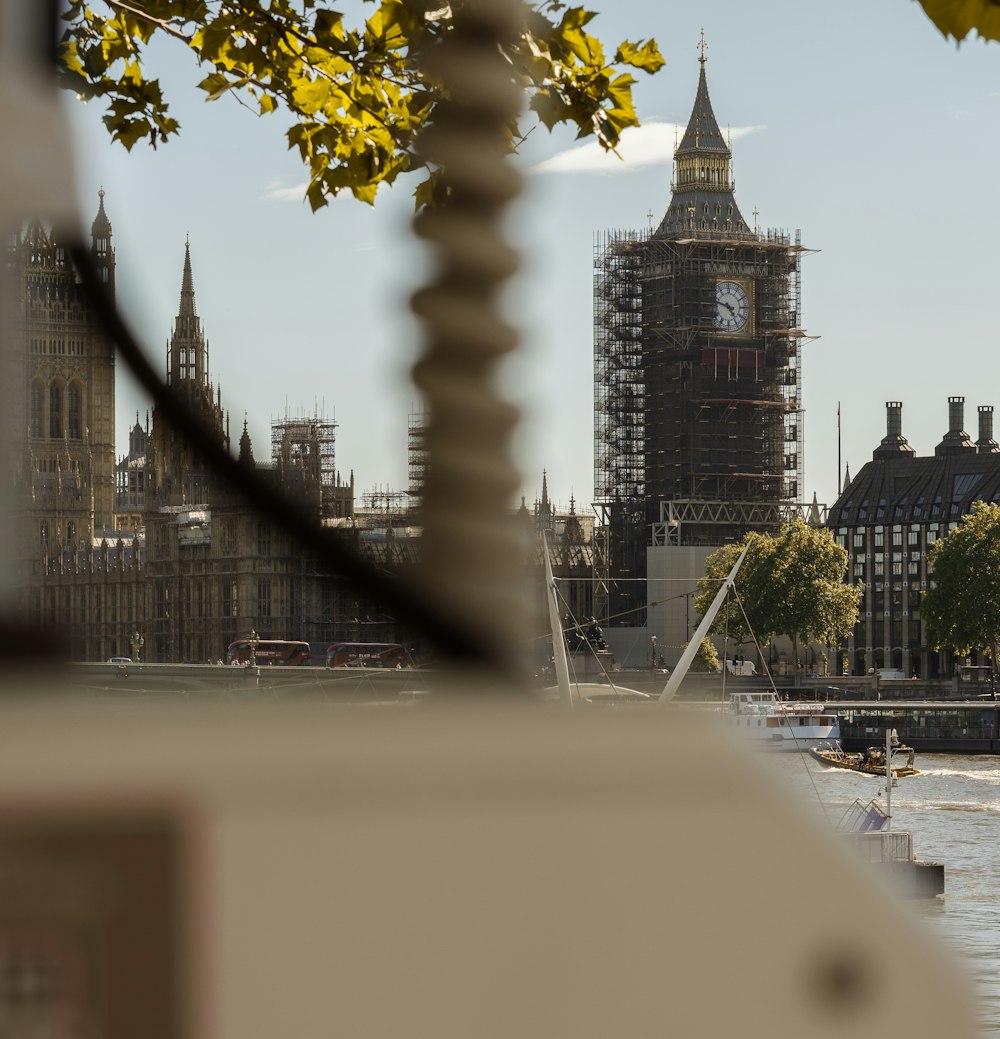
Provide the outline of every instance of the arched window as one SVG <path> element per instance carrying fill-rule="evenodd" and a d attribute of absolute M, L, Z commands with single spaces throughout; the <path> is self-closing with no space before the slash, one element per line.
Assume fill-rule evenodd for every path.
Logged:
<path fill-rule="evenodd" d="M 82 394 L 80 384 L 74 381 L 70 386 L 68 392 L 68 415 L 67 419 L 68 435 L 71 439 L 80 439 L 82 435 Z"/>
<path fill-rule="evenodd" d="M 62 393 L 59 383 L 51 383 L 49 390 L 49 438 L 58 439 L 62 437 Z"/>
<path fill-rule="evenodd" d="M 32 383 L 30 393 L 30 413 L 29 417 L 30 437 L 42 437 L 43 409 L 43 386 L 37 381 Z"/>

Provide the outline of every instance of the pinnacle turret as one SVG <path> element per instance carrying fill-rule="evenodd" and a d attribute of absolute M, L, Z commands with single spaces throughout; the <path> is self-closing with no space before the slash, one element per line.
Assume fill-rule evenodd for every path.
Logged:
<path fill-rule="evenodd" d="M 112 235 L 112 226 L 104 207 L 104 201 L 105 193 L 103 187 L 99 191 L 99 209 L 92 224 L 91 234 L 94 240 L 104 238 L 109 239 Z"/>
<path fill-rule="evenodd" d="M 241 464 L 252 468 L 255 464 L 253 453 L 252 442 L 248 430 L 247 420 L 245 418 L 243 430 L 239 443 L 239 454 L 238 459 Z"/>
<path fill-rule="evenodd" d="M 111 243 L 112 237 L 112 226 L 104 207 L 105 192 L 102 187 L 99 191 L 99 208 L 92 225 L 91 254 L 97 269 L 98 277 L 113 297 L 115 292 L 115 276 L 116 264 L 114 250 Z"/>
<path fill-rule="evenodd" d="M 207 386 L 207 372 L 208 366 L 207 347 L 196 308 L 190 250 L 190 239 L 186 238 L 185 250 L 178 312 L 168 350 L 168 369 L 172 383 L 191 381 Z"/>

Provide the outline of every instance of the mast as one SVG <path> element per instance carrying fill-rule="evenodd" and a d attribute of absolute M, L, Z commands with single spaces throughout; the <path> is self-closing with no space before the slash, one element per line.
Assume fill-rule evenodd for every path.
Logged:
<path fill-rule="evenodd" d="M 727 595 L 733 586 L 735 577 L 746 556 L 753 541 L 751 537 L 719 589 L 714 601 L 706 612 L 659 697 L 658 702 L 662 704 L 672 700 L 690 665 Z"/>
<path fill-rule="evenodd" d="M 569 680 L 568 661 L 565 640 L 560 619 L 555 584 L 550 559 L 547 538 L 547 532 L 542 531 L 547 601 L 553 648 L 553 658 L 560 698 L 567 706 L 572 707 L 572 696 Z"/>

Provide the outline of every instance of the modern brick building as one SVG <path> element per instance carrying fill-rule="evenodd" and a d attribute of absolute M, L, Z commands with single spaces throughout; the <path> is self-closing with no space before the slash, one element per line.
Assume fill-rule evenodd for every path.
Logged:
<path fill-rule="evenodd" d="M 950 651 L 937 651 L 928 645 L 921 607 L 931 576 L 926 555 L 936 540 L 958 525 L 975 501 L 1000 502 L 1000 448 L 993 436 L 993 406 L 978 407 L 978 435 L 975 441 L 965 432 L 964 397 L 948 397 L 948 428 L 931 455 L 919 456 L 903 434 L 901 401 L 886 402 L 886 434 L 868 462 L 845 486 L 828 515 L 828 526 L 849 555 L 848 580 L 863 587 L 858 625 L 848 645 L 836 651 L 834 669 L 862 675 L 872 668 L 902 670 L 905 675 L 929 679 L 952 677 L 955 662 Z"/>

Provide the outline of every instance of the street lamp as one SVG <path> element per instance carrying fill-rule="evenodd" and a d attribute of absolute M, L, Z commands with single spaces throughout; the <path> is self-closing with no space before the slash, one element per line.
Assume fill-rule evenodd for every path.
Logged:
<path fill-rule="evenodd" d="M 132 658 L 135 663 L 139 663 L 141 651 L 144 645 L 144 639 L 136 627 L 136 629 L 131 637 Z"/>
<path fill-rule="evenodd" d="M 257 646 L 259 642 L 259 638 L 254 628 L 251 631 L 248 639 L 250 650 L 250 656 L 248 662 L 249 665 L 254 666 L 257 662 Z"/>

